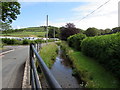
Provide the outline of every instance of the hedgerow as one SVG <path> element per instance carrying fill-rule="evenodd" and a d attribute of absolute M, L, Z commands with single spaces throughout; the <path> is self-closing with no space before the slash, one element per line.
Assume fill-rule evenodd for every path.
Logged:
<path fill-rule="evenodd" d="M 67 41 L 69 46 L 75 48 L 76 50 L 80 50 L 81 48 L 81 43 L 84 38 L 86 38 L 86 35 L 84 34 L 79 34 L 81 33 L 73 35 L 69 37 L 68 37 Z"/>
<path fill-rule="evenodd" d="M 44 41 L 39 39 L 35 40 L 28 40 L 30 39 L 19 40 L 6 38 L 3 38 L 1 39 L 2 43 L 3 43 L 7 45 L 27 45 L 31 43 L 42 43 Z"/>
<path fill-rule="evenodd" d="M 8 45 L 13 45 L 22 44 L 22 42 L 18 40 L 14 39 L 4 38 L 2 39 L 2 43 L 4 43 Z"/>
<path fill-rule="evenodd" d="M 30 40 L 26 39 L 25 38 L 22 42 L 23 45 L 26 45 L 32 43 L 30 42 L 35 43 Z"/>
<path fill-rule="evenodd" d="M 115 33 L 117 34 L 105 35 L 103 36 L 89 37 L 83 40 L 81 45 L 81 49 L 84 54 L 91 57 L 95 58 L 100 63 L 104 66 L 106 67 L 106 69 L 110 70 L 112 72 L 118 77 L 120 78 L 120 33 Z"/>

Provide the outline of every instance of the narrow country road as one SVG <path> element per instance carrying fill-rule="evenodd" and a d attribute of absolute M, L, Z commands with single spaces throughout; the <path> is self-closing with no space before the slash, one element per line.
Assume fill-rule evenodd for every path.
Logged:
<path fill-rule="evenodd" d="M 7 53 L 3 56 L 2 57 L 2 88 L 21 88 L 22 84 L 22 82 L 24 70 L 25 61 L 27 60 L 29 52 L 29 47 L 27 46 L 12 46 L 10 47 L 9 45 L 9 47 L 15 49 L 11 52 Z"/>

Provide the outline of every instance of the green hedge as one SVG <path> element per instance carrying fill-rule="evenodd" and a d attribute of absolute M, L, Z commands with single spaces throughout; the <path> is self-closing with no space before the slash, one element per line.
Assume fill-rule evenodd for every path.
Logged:
<path fill-rule="evenodd" d="M 89 37 L 83 40 L 81 45 L 81 49 L 84 54 L 91 57 L 95 58 L 100 63 L 104 66 L 106 67 L 106 69 L 110 70 L 112 72 L 120 78 L 120 33 L 115 33 L 117 34 L 105 35 L 103 36 Z"/>
<path fill-rule="evenodd" d="M 67 41 L 69 46 L 75 48 L 76 50 L 80 50 L 81 48 L 81 43 L 84 38 L 86 38 L 86 35 L 84 34 L 79 34 L 81 33 L 73 35 L 69 37 L 68 37 Z"/>
<path fill-rule="evenodd" d="M 46 41 L 41 39 L 33 40 L 26 39 L 22 40 L 11 39 L 7 38 L 2 38 L 1 40 L 3 41 L 1 42 L 7 45 L 27 45 L 31 43 L 45 43 Z M 48 42 L 53 42 L 55 40 L 48 40 Z"/>
<path fill-rule="evenodd" d="M 4 43 L 8 45 L 13 45 L 22 44 L 22 41 L 20 41 L 15 39 L 3 38 L 2 41 L 2 43 Z"/>
<path fill-rule="evenodd" d="M 28 45 L 26 44 L 35 43 L 30 41 L 32 40 L 25 39 L 22 41 L 23 46 L 24 45 Z"/>
<path fill-rule="evenodd" d="M 1 39 L 3 44 L 4 43 L 7 45 L 26 45 L 32 43 L 42 43 L 44 41 L 39 39 L 35 40 L 30 40 L 26 39 L 19 41 L 21 40 L 11 39 L 7 38 L 2 38 L 4 39 Z"/>

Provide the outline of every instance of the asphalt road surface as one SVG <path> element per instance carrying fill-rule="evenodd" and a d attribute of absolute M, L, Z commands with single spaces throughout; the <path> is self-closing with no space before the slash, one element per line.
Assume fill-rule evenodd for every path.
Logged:
<path fill-rule="evenodd" d="M 8 53 L 3 56 L 2 57 L 2 88 L 20 88 L 22 87 L 22 83 L 24 70 L 25 62 L 28 58 L 29 51 L 29 47 L 27 46 L 7 46 L 14 49 L 12 50 L 14 51 L 12 51 Z"/>

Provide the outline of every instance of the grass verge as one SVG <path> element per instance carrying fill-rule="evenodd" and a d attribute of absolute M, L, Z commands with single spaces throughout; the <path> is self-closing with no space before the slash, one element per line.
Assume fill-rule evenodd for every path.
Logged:
<path fill-rule="evenodd" d="M 120 87 L 120 83 L 118 79 L 114 77 L 111 73 L 105 70 L 101 65 L 91 58 L 88 57 L 82 54 L 82 52 L 79 52 L 74 50 L 67 45 L 67 43 L 63 42 L 62 41 L 61 46 L 65 53 L 73 63 L 74 66 L 77 72 L 81 78 L 82 80 L 86 82 L 86 86 L 84 87 L 91 88 L 118 88 Z"/>
<path fill-rule="evenodd" d="M 51 67 L 54 62 L 57 55 L 57 51 L 58 49 L 56 44 L 52 42 L 53 43 L 50 43 L 46 45 L 44 45 L 40 51 L 40 55 L 48 67 L 51 68 Z"/>
<path fill-rule="evenodd" d="M 0 49 L 1 51 L 4 47 L 4 45 L 0 39 Z"/>

